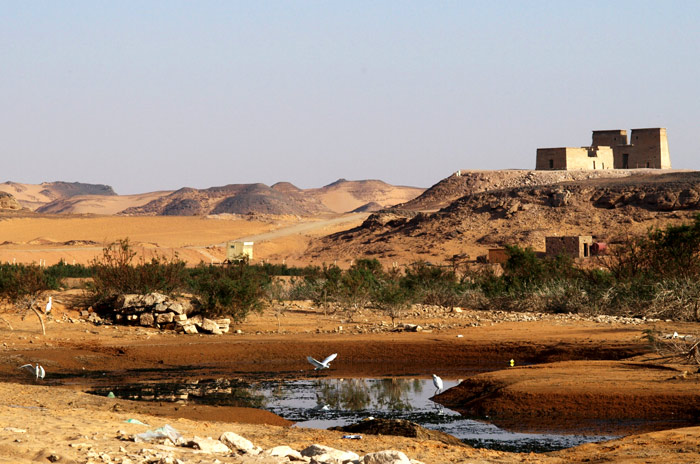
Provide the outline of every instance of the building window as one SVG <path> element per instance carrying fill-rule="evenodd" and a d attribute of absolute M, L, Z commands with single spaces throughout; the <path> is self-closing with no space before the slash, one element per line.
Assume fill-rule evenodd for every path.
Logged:
<path fill-rule="evenodd" d="M 650 163 L 648 162 L 646 162 L 646 168 L 649 168 L 650 167 Z"/>

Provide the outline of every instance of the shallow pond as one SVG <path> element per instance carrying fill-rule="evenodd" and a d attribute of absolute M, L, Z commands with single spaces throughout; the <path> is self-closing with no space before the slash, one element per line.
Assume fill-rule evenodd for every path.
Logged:
<path fill-rule="evenodd" d="M 189 381 L 164 383 L 142 383 L 95 389 L 91 392 L 105 396 L 111 391 L 119 398 L 153 401 L 178 401 L 217 405 L 258 407 L 271 411 L 289 420 L 296 422 L 295 426 L 322 429 L 354 423 L 369 417 L 397 419 L 406 419 L 428 428 L 448 433 L 475 447 L 524 452 L 530 451 L 541 452 L 565 448 L 588 442 L 607 440 L 615 437 L 600 435 L 578 435 L 551 433 L 515 433 L 506 431 L 486 422 L 469 419 L 430 400 L 436 391 L 431 379 L 410 379 L 400 378 L 378 379 L 347 379 L 317 378 L 317 379 L 247 382 L 226 379 Z M 457 385 L 458 381 L 444 380 L 444 389 Z"/>

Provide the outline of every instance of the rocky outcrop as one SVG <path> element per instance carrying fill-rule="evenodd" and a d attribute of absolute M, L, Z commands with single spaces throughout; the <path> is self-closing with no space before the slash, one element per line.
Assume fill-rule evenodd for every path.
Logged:
<path fill-rule="evenodd" d="M 197 313 L 196 308 L 190 298 L 173 298 L 156 292 L 148 294 L 124 294 L 117 298 L 111 311 L 103 315 L 119 324 L 128 324 L 159 328 L 165 330 L 173 330 L 189 334 L 203 333 L 217 335 L 230 332 L 230 318 L 209 319 Z"/>
<path fill-rule="evenodd" d="M 22 209 L 22 207 L 12 195 L 8 193 L 0 191 L 0 210 L 11 210 L 13 211 Z"/>

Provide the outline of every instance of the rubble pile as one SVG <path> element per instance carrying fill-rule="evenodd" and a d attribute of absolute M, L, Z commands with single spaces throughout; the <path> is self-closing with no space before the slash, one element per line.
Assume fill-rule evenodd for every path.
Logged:
<path fill-rule="evenodd" d="M 121 295 L 117 300 L 113 309 L 113 318 L 115 323 L 137 325 L 148 327 L 154 327 L 166 330 L 174 330 L 188 334 L 194 334 L 203 333 L 219 335 L 228 332 L 230 327 L 230 319 L 226 318 L 218 319 L 208 319 L 197 313 L 196 308 L 188 298 L 173 298 L 156 292 L 147 294 L 129 294 Z"/>

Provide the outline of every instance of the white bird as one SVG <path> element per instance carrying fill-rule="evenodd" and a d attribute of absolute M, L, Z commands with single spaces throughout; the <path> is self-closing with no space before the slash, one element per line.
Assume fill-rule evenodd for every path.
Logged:
<path fill-rule="evenodd" d="M 438 376 L 434 374 L 432 375 L 433 379 L 433 383 L 436 388 L 436 390 L 435 394 L 437 394 L 442 391 L 443 387 L 443 383 L 442 379 Z"/>
<path fill-rule="evenodd" d="M 44 379 L 45 375 L 45 371 L 43 367 L 39 364 L 37 362 L 36 366 L 32 366 L 32 364 L 27 364 L 20 366 L 20 369 L 24 369 L 31 373 L 35 375 L 36 380 L 43 379 Z"/>
<path fill-rule="evenodd" d="M 337 356 L 337 353 L 335 353 L 330 355 L 322 361 L 319 361 L 308 355 L 307 358 L 308 362 L 315 366 L 315 370 L 327 369 L 330 368 L 330 362 L 334 360 Z"/>
<path fill-rule="evenodd" d="M 48 302 L 45 307 L 45 314 L 47 315 L 51 312 L 52 306 L 52 298 L 50 295 L 49 298 Z"/>

